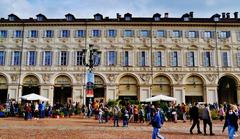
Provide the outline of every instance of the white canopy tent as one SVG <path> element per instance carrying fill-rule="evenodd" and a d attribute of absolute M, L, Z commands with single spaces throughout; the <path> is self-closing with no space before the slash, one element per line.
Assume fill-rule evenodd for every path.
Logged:
<path fill-rule="evenodd" d="M 151 102 L 163 100 L 164 101 L 176 101 L 176 98 L 167 96 L 165 95 L 159 95 L 149 98 L 146 99 L 145 102 Z"/>
<path fill-rule="evenodd" d="M 37 100 L 44 101 L 48 101 L 49 99 L 45 97 L 38 95 L 34 93 L 33 93 L 20 97 L 24 100 L 28 100 L 33 101 Z"/>

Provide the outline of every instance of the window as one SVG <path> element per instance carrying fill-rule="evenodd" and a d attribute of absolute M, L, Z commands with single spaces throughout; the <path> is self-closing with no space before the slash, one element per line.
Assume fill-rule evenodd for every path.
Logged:
<path fill-rule="evenodd" d="M 203 63 L 204 67 L 208 67 L 213 66 L 214 62 L 214 59 L 213 52 L 205 51 L 207 52 L 203 52 Z"/>
<path fill-rule="evenodd" d="M 85 37 L 85 30 L 77 30 L 75 36 L 79 38 L 81 38 Z"/>
<path fill-rule="evenodd" d="M 116 65 L 117 63 L 117 52 L 113 51 L 108 51 L 108 60 L 107 58 L 108 62 L 108 65 Z"/>
<path fill-rule="evenodd" d="M 0 66 L 4 66 L 5 64 L 5 51 L 0 51 Z"/>
<path fill-rule="evenodd" d="M 32 38 L 37 38 L 38 37 L 38 33 L 37 30 L 33 30 L 29 31 L 29 37 Z"/>
<path fill-rule="evenodd" d="M 179 52 L 175 51 L 173 52 L 171 52 L 170 57 L 171 61 L 171 65 L 172 67 L 176 67 L 179 66 L 179 59 L 180 55 Z"/>
<path fill-rule="evenodd" d="M 195 54 L 192 50 L 191 52 L 187 52 L 187 56 L 186 54 L 187 58 L 187 66 L 192 67 L 196 66 L 197 65 L 197 61 L 196 52 Z"/>
<path fill-rule="evenodd" d="M 189 21 L 189 17 L 184 17 L 184 21 Z"/>
<path fill-rule="evenodd" d="M 211 31 L 205 31 L 204 34 L 204 36 L 202 37 L 207 38 L 213 38 L 213 32 Z"/>
<path fill-rule="evenodd" d="M 98 21 L 102 19 L 102 16 L 100 15 L 96 15 L 95 18 L 95 20 L 99 20 Z"/>
<path fill-rule="evenodd" d="M 129 66 L 129 53 L 130 52 L 126 51 L 124 53 L 124 64 L 122 65 L 126 66 Z"/>
<path fill-rule="evenodd" d="M 0 38 L 7 38 L 7 30 L 1 30 L 0 33 Z"/>
<path fill-rule="evenodd" d="M 21 52 L 19 51 L 14 51 L 12 54 L 12 65 L 16 66 L 20 65 L 21 59 Z"/>
<path fill-rule="evenodd" d="M 27 65 L 33 66 L 36 65 L 36 51 L 31 51 L 27 52 Z"/>
<path fill-rule="evenodd" d="M 237 61 L 237 65 L 239 68 L 240 64 L 240 52 L 239 50 L 236 54 Z"/>
<path fill-rule="evenodd" d="M 240 32 L 237 32 L 237 41 L 240 41 Z"/>
<path fill-rule="evenodd" d="M 124 37 L 133 37 L 133 32 L 134 34 L 133 30 L 124 30 Z"/>
<path fill-rule="evenodd" d="M 144 66 L 148 66 L 148 51 L 140 51 L 139 54 L 139 66 L 144 67 Z"/>
<path fill-rule="evenodd" d="M 165 37 L 166 35 L 165 31 L 163 30 L 158 30 L 156 35 L 158 36 L 156 37 Z"/>
<path fill-rule="evenodd" d="M 68 52 L 66 51 L 61 51 L 60 54 L 60 60 L 59 58 L 60 62 L 59 65 L 64 66 L 68 65 L 67 64 L 68 58 Z"/>
<path fill-rule="evenodd" d="M 197 38 L 197 32 L 195 31 L 189 31 L 188 33 L 188 37 L 191 38 Z"/>
<path fill-rule="evenodd" d="M 42 16 L 38 16 L 37 19 L 37 21 L 44 21 L 44 17 Z"/>
<path fill-rule="evenodd" d="M 141 30 L 140 32 L 140 36 L 143 37 L 149 37 L 150 35 L 150 31 L 148 30 Z"/>
<path fill-rule="evenodd" d="M 101 35 L 101 30 L 92 30 L 92 37 L 100 37 Z"/>
<path fill-rule="evenodd" d="M 222 31 L 221 30 L 220 35 L 219 37 L 224 39 L 225 38 L 229 38 L 230 36 L 230 31 Z"/>
<path fill-rule="evenodd" d="M 130 16 L 126 16 L 125 19 L 126 21 L 130 21 L 131 19 L 131 17 Z"/>
<path fill-rule="evenodd" d="M 76 65 L 81 66 L 83 65 L 83 61 L 85 61 L 85 58 L 82 51 L 78 51 L 77 50 L 75 59 Z"/>
<path fill-rule="evenodd" d="M 15 33 L 14 36 L 16 38 L 21 38 L 22 36 L 23 35 L 21 30 L 17 30 L 13 33 Z"/>
<path fill-rule="evenodd" d="M 115 30 L 108 30 L 108 32 L 107 36 L 110 37 L 116 37 L 117 31 Z"/>
<path fill-rule="evenodd" d="M 178 30 L 174 30 L 172 33 L 172 37 L 176 38 L 180 38 L 182 35 L 181 36 L 181 31 Z"/>
<path fill-rule="evenodd" d="M 229 52 L 222 52 L 222 66 L 225 67 L 229 67 L 230 65 L 230 57 Z"/>
<path fill-rule="evenodd" d="M 101 53 L 97 52 L 96 51 L 93 55 L 94 65 L 97 66 L 101 64 Z"/>
<path fill-rule="evenodd" d="M 160 51 L 156 52 L 154 54 L 154 66 L 164 66 L 164 52 Z"/>
<path fill-rule="evenodd" d="M 61 33 L 61 37 L 66 38 L 70 37 L 70 30 L 62 30 Z"/>
<path fill-rule="evenodd" d="M 46 30 L 45 33 L 44 37 L 45 36 L 47 38 L 53 38 L 54 34 L 54 31 L 52 30 Z"/>
<path fill-rule="evenodd" d="M 74 19 L 72 15 L 68 15 L 67 17 L 66 15 L 66 20 L 69 21 L 73 21 L 73 19 Z"/>
<path fill-rule="evenodd" d="M 50 51 L 44 51 L 43 54 L 43 65 L 46 66 L 51 66 L 52 64 L 52 52 Z"/>
<path fill-rule="evenodd" d="M 160 17 L 159 16 L 155 16 L 154 19 L 154 21 L 160 21 Z"/>

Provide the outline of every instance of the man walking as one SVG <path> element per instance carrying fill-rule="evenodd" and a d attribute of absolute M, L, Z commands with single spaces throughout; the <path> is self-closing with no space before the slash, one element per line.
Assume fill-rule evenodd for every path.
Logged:
<path fill-rule="evenodd" d="M 204 126 L 204 135 L 208 135 L 206 133 L 206 126 L 208 123 L 210 130 L 210 135 L 214 135 L 212 131 L 212 122 L 211 113 L 207 104 L 203 105 L 206 107 L 203 109 L 202 117 Z"/>
<path fill-rule="evenodd" d="M 153 109 L 152 111 L 153 113 L 153 117 L 150 123 L 150 125 L 151 123 L 153 127 L 152 138 L 153 139 L 159 138 L 160 139 L 165 139 L 159 134 L 159 130 L 161 127 L 161 122 L 162 124 L 161 119 L 161 118 L 158 111 L 155 110 L 157 109 Z"/>
<path fill-rule="evenodd" d="M 191 108 L 189 114 L 190 112 L 190 120 L 194 121 L 193 122 L 193 123 L 190 129 L 190 134 L 193 134 L 192 130 L 193 130 L 196 125 L 197 125 L 198 134 L 202 134 L 201 130 L 200 132 L 200 127 L 199 114 L 199 110 L 197 106 L 199 104 L 196 102 L 194 106 Z"/>

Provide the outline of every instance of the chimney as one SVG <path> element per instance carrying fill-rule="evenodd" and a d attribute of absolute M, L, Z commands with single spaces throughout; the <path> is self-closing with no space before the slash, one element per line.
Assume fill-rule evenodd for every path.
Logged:
<path fill-rule="evenodd" d="M 118 21 L 119 21 L 121 17 L 122 16 L 118 13 L 116 14 Z"/>
<path fill-rule="evenodd" d="M 189 14 L 190 18 L 193 18 L 193 13 L 195 12 L 190 12 Z"/>
<path fill-rule="evenodd" d="M 168 13 L 165 13 L 164 16 L 164 18 L 168 18 Z"/>
<path fill-rule="evenodd" d="M 225 13 L 223 11 L 222 16 L 222 18 L 225 19 Z"/>
<path fill-rule="evenodd" d="M 230 19 L 230 13 L 226 13 L 226 18 L 229 19 Z"/>
<path fill-rule="evenodd" d="M 234 18 L 237 19 L 238 19 L 238 12 L 234 12 Z"/>

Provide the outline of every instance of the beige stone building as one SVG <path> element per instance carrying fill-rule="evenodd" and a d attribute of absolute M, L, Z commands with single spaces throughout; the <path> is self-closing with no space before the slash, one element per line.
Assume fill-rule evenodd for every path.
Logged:
<path fill-rule="evenodd" d="M 87 68 L 84 64 L 84 60 L 88 59 L 83 50 L 88 49 L 90 44 L 93 44 L 95 49 L 99 52 L 94 54 L 93 58 L 96 65 L 93 69 L 95 76 L 94 99 L 103 99 L 106 101 L 110 99 L 134 99 L 142 101 L 151 96 L 162 94 L 175 97 L 177 98 L 177 103 L 191 103 L 197 101 L 212 103 L 216 102 L 221 103 L 225 101 L 233 103 L 240 103 L 240 20 L 236 11 L 231 17 L 229 13 L 216 14 L 209 18 L 194 18 L 192 11 L 178 18 L 169 17 L 167 12 L 163 16 L 154 13 L 153 17 L 133 17 L 128 13 L 123 16 L 117 14 L 116 18 L 103 17 L 101 14 L 97 14 L 92 18 L 86 19 L 76 18 L 70 14 L 65 15 L 65 18 L 59 19 L 49 19 L 40 13 L 36 18 L 22 19 L 13 14 L 9 14 L 8 19 L 1 18 L 0 23 L 0 97 L 2 104 L 8 98 L 20 101 L 21 96 L 31 93 L 36 93 L 49 98 L 51 104 L 58 102 L 65 103 L 69 100 L 75 102 L 86 103 L 86 98 L 85 75 Z"/>

